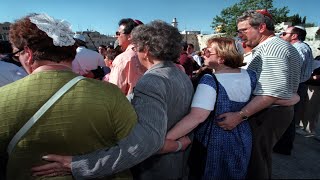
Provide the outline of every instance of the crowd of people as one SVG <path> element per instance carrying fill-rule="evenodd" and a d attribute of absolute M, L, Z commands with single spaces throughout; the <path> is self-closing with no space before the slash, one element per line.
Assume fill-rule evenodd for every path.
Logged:
<path fill-rule="evenodd" d="M 196 53 L 193 44 L 184 42 L 178 29 L 159 19 L 146 24 L 131 18 L 120 19 L 116 33 L 117 41 L 116 46 L 100 45 L 96 52 L 88 49 L 83 35 L 73 33 L 68 22 L 56 19 L 45 14 L 31 14 L 17 20 L 11 25 L 9 34 L 10 44 L 9 53 L 5 54 L 0 62 L 0 160 L 0 179 L 35 179 L 39 178 L 80 179 L 177 179 L 270 179 L 272 174 L 272 152 L 290 155 L 293 145 L 294 136 L 297 128 L 301 130 L 300 121 L 303 129 L 314 133 L 320 111 L 315 108 L 319 98 L 319 67 L 315 67 L 311 49 L 304 41 L 307 32 L 300 26 L 289 27 L 279 38 L 275 34 L 274 21 L 267 10 L 247 10 L 237 20 L 237 33 L 242 45 L 231 37 L 214 37 L 207 39 L 207 47 Z"/>

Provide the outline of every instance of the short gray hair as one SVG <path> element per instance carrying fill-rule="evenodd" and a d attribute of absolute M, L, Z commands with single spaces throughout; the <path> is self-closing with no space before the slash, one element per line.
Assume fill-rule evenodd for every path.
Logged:
<path fill-rule="evenodd" d="M 181 51 L 181 45 L 182 37 L 177 28 L 174 27 L 167 23 L 160 20 L 156 20 L 147 24 L 138 26 L 139 27 L 134 28 L 131 34 L 132 38 L 132 44 L 136 45 L 137 51 L 141 51 L 145 48 L 147 48 L 151 56 L 152 56 L 162 61 L 176 61 L 180 55 Z"/>
<path fill-rule="evenodd" d="M 240 22 L 247 20 L 249 20 L 249 24 L 253 27 L 258 27 L 260 24 L 265 23 L 268 30 L 273 31 L 275 30 L 274 23 L 274 22 L 271 18 L 260 13 L 256 11 L 252 10 L 247 10 L 249 11 L 245 11 L 241 16 L 237 18 L 237 25 Z"/>

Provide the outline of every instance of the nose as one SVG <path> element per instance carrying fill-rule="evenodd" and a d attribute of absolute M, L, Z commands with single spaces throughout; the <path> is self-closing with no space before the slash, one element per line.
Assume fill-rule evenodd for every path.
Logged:
<path fill-rule="evenodd" d="M 238 37 L 241 39 L 244 37 L 243 33 L 238 33 Z"/>

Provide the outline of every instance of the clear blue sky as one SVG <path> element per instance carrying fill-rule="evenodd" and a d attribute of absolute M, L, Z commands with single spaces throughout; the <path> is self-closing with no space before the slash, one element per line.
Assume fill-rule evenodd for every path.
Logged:
<path fill-rule="evenodd" d="M 202 32 L 211 33 L 212 29 L 210 27 L 213 17 L 220 14 L 221 10 L 240 1 L 238 0 L 151 0 L 79 0 L 75 1 L 69 0 L 0 0 L 0 22 L 13 22 L 14 20 L 33 12 L 38 13 L 46 13 L 56 18 L 66 20 L 72 24 L 73 31 L 95 30 L 104 34 L 114 34 L 118 26 L 117 24 L 120 19 L 129 17 L 141 20 L 145 23 L 155 19 L 160 19 L 170 23 L 175 16 L 179 24 L 178 25 L 180 30 L 201 30 Z M 314 22 L 316 25 L 320 25 L 319 0 L 274 0 L 274 6 L 279 7 L 288 6 L 290 10 L 289 16 L 298 13 L 302 16 L 307 16 L 307 22 Z"/>

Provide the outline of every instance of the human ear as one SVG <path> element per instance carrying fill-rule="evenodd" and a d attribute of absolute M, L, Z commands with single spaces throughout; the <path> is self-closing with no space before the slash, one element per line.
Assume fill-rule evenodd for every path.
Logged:
<path fill-rule="evenodd" d="M 27 58 L 26 63 L 31 66 L 34 62 L 33 57 L 33 53 L 31 49 L 27 47 L 26 48 L 25 46 L 24 51 L 26 54 Z"/>
<path fill-rule="evenodd" d="M 259 32 L 261 33 L 265 31 L 266 30 L 267 30 L 266 24 L 265 23 L 261 23 L 263 24 L 260 24 L 258 28 L 259 28 Z"/>

